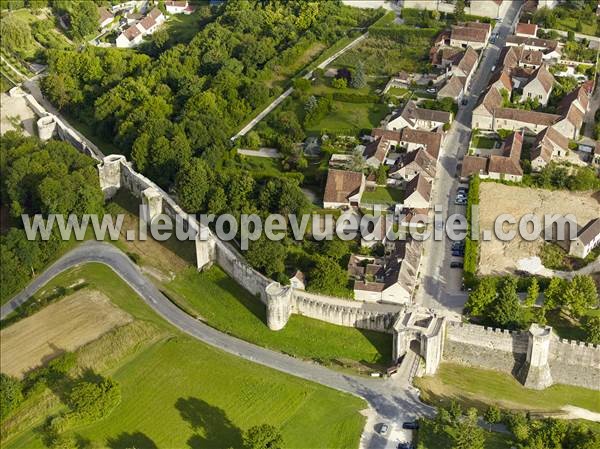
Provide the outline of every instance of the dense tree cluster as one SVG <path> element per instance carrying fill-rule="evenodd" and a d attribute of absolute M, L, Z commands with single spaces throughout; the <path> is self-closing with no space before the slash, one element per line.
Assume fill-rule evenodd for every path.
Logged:
<path fill-rule="evenodd" d="M 92 159 L 80 153 L 68 143 L 51 140 L 43 144 L 35 138 L 26 138 L 15 132 L 9 132 L 0 138 L 0 193 L 3 207 L 15 223 L 0 239 L 2 298 L 7 298 L 24 285 L 35 272 L 44 266 L 54 255 L 63 243 L 56 232 L 50 235 L 50 241 L 28 240 L 22 227 L 21 214 L 33 215 L 42 213 L 45 217 L 49 213 L 81 215 L 85 213 L 102 214 L 104 198 L 97 181 L 98 176 Z"/>
<path fill-rule="evenodd" d="M 556 277 L 551 279 L 544 291 L 544 302 L 542 306 L 535 308 L 533 313 L 526 309 L 533 307 L 538 299 L 540 292 L 540 286 L 535 278 L 530 284 L 523 304 L 517 292 L 517 279 L 513 277 L 508 277 L 501 279 L 494 277 L 483 277 L 470 295 L 465 307 L 465 312 L 478 321 L 488 325 L 511 329 L 521 329 L 527 326 L 532 320 L 545 325 L 547 312 L 557 311 L 573 320 L 579 320 L 590 310 L 597 308 L 599 304 L 599 298 L 595 283 L 590 276 L 577 275 L 569 281 Z M 589 341 L 596 341 L 600 335 L 599 321 L 594 319 L 584 319 L 582 323 Z"/>

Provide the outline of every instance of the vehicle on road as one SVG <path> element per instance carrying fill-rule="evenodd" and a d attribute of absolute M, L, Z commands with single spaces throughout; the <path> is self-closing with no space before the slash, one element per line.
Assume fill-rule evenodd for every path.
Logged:
<path fill-rule="evenodd" d="M 402 424 L 402 428 L 404 429 L 413 430 L 417 430 L 419 427 L 419 423 L 415 421 L 411 421 L 413 422 L 405 422 Z"/>
<path fill-rule="evenodd" d="M 458 198 L 455 200 L 455 204 L 458 205 L 466 205 L 467 203 L 467 202 L 466 198 Z"/>
<path fill-rule="evenodd" d="M 381 423 L 379 427 L 379 434 L 383 435 L 387 433 L 389 429 L 389 427 L 387 424 L 383 423 Z"/>
<path fill-rule="evenodd" d="M 467 105 L 469 100 L 467 98 L 463 98 L 461 102 L 462 105 Z"/>
<path fill-rule="evenodd" d="M 450 267 L 451 268 L 458 268 L 462 269 L 464 266 L 463 262 L 453 261 L 455 262 L 451 262 Z"/>

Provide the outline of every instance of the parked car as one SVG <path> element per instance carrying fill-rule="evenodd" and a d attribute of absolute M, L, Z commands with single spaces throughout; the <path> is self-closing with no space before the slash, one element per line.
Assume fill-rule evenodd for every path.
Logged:
<path fill-rule="evenodd" d="M 425 90 L 429 93 L 436 93 L 436 89 L 434 88 L 428 88 Z"/>
<path fill-rule="evenodd" d="M 405 422 L 401 425 L 403 429 L 416 430 L 420 427 L 419 426 L 418 422 L 415 421 L 411 422 Z"/>
<path fill-rule="evenodd" d="M 463 98 L 461 102 L 462 105 L 467 105 L 469 100 L 467 98 Z"/>
<path fill-rule="evenodd" d="M 469 188 L 465 186 L 460 186 L 457 188 L 457 192 L 461 192 L 466 194 L 467 192 L 468 194 Z"/>
<path fill-rule="evenodd" d="M 465 205 L 467 204 L 467 200 L 464 198 L 458 198 L 455 200 L 455 204 L 458 205 Z"/>
<path fill-rule="evenodd" d="M 465 243 L 463 242 L 454 242 L 452 245 L 452 250 L 457 250 L 464 249 L 465 245 Z"/>
<path fill-rule="evenodd" d="M 462 269 L 464 265 L 463 266 L 463 262 L 453 261 L 455 262 L 451 262 L 450 267 L 451 268 L 458 268 Z"/>
<path fill-rule="evenodd" d="M 404 442 L 402 442 L 398 444 L 397 449 L 411 449 L 414 447 L 410 444 L 412 443 Z"/>
<path fill-rule="evenodd" d="M 452 251 L 452 253 L 451 253 L 453 257 L 462 257 L 460 258 L 464 257 L 464 252 L 458 251 Z"/>
<path fill-rule="evenodd" d="M 381 423 L 379 427 L 379 434 L 383 435 L 387 433 L 389 429 L 389 427 L 387 424 L 383 423 Z"/>

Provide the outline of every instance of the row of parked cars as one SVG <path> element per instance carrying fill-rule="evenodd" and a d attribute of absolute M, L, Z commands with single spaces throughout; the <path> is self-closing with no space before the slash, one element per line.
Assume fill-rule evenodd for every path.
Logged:
<path fill-rule="evenodd" d="M 459 258 L 464 258 L 465 250 L 465 240 L 461 241 L 456 241 L 452 243 L 451 252 L 451 256 Z M 460 205 L 466 205 L 467 203 L 468 187 L 464 186 L 459 186 L 456 193 L 455 204 Z M 462 260 L 455 260 L 450 263 L 450 268 L 458 268 L 462 269 L 464 265 Z"/>
<path fill-rule="evenodd" d="M 467 203 L 468 187 L 464 186 L 458 186 L 457 191 L 455 199 L 455 204 L 460 205 L 466 205 Z"/>

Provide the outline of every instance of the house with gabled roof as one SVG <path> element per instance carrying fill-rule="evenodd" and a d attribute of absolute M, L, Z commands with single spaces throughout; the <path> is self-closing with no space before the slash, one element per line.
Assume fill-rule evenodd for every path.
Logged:
<path fill-rule="evenodd" d="M 366 180 L 363 173 L 343 170 L 329 169 L 326 184 L 323 201 L 323 208 L 338 208 L 346 206 L 358 206 L 365 188 Z"/>
<path fill-rule="evenodd" d="M 405 128 L 402 131 L 388 130 L 380 128 L 373 128 L 371 135 L 373 138 L 384 137 L 390 141 L 392 145 L 399 146 L 409 152 L 414 151 L 422 147 L 437 161 L 443 139 L 443 133 L 415 129 Z"/>
<path fill-rule="evenodd" d="M 98 9 L 99 19 L 99 26 L 100 28 L 104 28 L 111 24 L 113 22 L 114 18 L 114 14 L 105 7 L 100 7 L 99 5 Z"/>
<path fill-rule="evenodd" d="M 596 218 L 596 219 L 589 221 L 579 232 L 576 239 L 571 241 L 570 245 L 569 254 L 576 257 L 583 258 L 587 257 L 594 248 L 600 244 L 600 218 Z"/>
<path fill-rule="evenodd" d="M 553 159 L 567 156 L 569 139 L 560 133 L 554 126 L 550 126 L 537 135 L 531 151 L 531 166 L 533 171 L 539 171 L 545 167 Z"/>
<path fill-rule="evenodd" d="M 474 175 L 478 175 L 483 178 L 521 182 L 523 175 L 523 171 L 520 164 L 520 159 L 524 137 L 522 133 L 516 132 L 510 135 L 504 142 L 501 148 L 501 154 L 493 154 L 487 157 L 477 156 L 465 156 L 461 168 L 460 179 L 465 180 Z"/>
<path fill-rule="evenodd" d="M 452 121 L 452 114 L 448 112 L 429 109 L 421 108 L 413 101 L 409 100 L 401 111 L 391 117 L 386 126 L 386 129 L 393 130 L 401 130 L 405 128 L 426 130 L 431 131 L 443 126 L 443 125 Z"/>
<path fill-rule="evenodd" d="M 523 88 L 523 94 L 521 98 L 521 102 L 529 100 L 537 100 L 541 105 L 546 106 L 548 103 L 555 81 L 554 77 L 548 70 L 545 64 L 542 64 L 533 74 L 532 76 Z"/>
<path fill-rule="evenodd" d="M 395 184 L 403 184 L 410 181 L 415 177 L 420 174 L 428 181 L 432 181 L 435 176 L 436 168 L 436 160 L 423 148 L 418 148 L 420 149 L 407 153 L 399 158 L 393 166 L 388 170 L 388 179 L 392 181 Z"/>
<path fill-rule="evenodd" d="M 139 45 L 142 41 L 144 36 L 154 33 L 162 23 L 166 20 L 161 11 L 157 8 L 153 8 L 150 12 L 137 23 L 124 30 L 116 39 L 116 46 L 120 48 L 131 48 Z"/>
<path fill-rule="evenodd" d="M 525 37 L 529 37 L 536 38 L 537 36 L 538 27 L 537 24 L 527 23 L 519 23 L 516 25 L 515 34 L 516 36 Z"/>
<path fill-rule="evenodd" d="M 363 154 L 366 164 L 374 168 L 378 168 L 384 162 L 387 155 L 391 147 L 391 144 L 389 140 L 383 137 L 379 137 L 374 140 L 366 145 Z"/>
<path fill-rule="evenodd" d="M 471 47 L 476 50 L 484 48 L 490 36 L 491 30 L 491 26 L 488 24 L 482 24 L 474 22 L 468 22 L 461 26 L 453 26 L 452 29 L 450 39 L 450 46 L 455 47 L 464 48 Z"/>
<path fill-rule="evenodd" d="M 406 184 L 403 203 L 404 208 L 413 209 L 424 209 L 429 208 L 431 197 L 432 182 L 423 174 L 419 173 Z"/>

